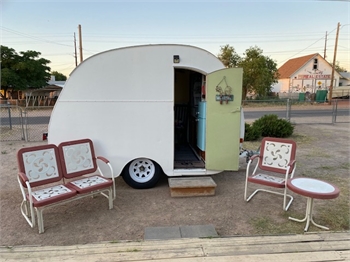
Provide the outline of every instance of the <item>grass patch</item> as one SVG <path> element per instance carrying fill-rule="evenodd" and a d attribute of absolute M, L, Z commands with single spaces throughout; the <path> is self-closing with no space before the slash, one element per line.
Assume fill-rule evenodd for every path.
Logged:
<path fill-rule="evenodd" d="M 306 145 L 310 144 L 316 140 L 316 138 L 298 133 L 293 133 L 291 137 L 289 138 L 292 139 L 299 145 Z"/>
<path fill-rule="evenodd" d="M 260 146 L 261 145 L 261 141 L 259 140 L 255 141 L 245 141 L 243 144 L 243 148 L 248 149 L 246 150 L 250 150 L 257 151 L 257 150 Z"/>
<path fill-rule="evenodd" d="M 334 170 L 338 169 L 338 167 L 330 166 L 321 166 L 318 168 L 325 170 L 333 171 Z"/>
<path fill-rule="evenodd" d="M 349 230 L 349 222 L 350 224 L 349 215 L 349 198 L 348 200 L 349 195 L 346 197 L 340 195 L 338 198 L 332 201 L 332 204 L 328 203 L 328 205 L 323 204 L 322 207 L 316 206 L 317 210 L 317 214 L 315 220 L 317 224 L 325 225 L 331 229 L 336 231 L 340 231 Z"/>
<path fill-rule="evenodd" d="M 254 229 L 254 234 L 262 235 L 271 234 L 294 234 L 299 233 L 304 230 L 303 229 L 305 225 L 302 225 L 302 223 L 297 223 L 299 224 L 290 223 L 293 221 L 289 221 L 288 217 L 291 216 L 291 213 L 284 212 L 280 214 L 280 218 L 285 222 L 277 222 L 275 218 L 265 216 L 263 217 L 254 218 L 250 221 Z"/>
<path fill-rule="evenodd" d="M 343 169 L 350 169 L 350 163 L 348 162 L 341 164 L 339 167 Z"/>
<path fill-rule="evenodd" d="M 326 153 L 322 150 L 315 148 L 313 148 L 309 153 L 304 156 L 307 157 L 311 157 L 309 158 L 320 157 L 327 158 L 331 158 L 334 157 Z"/>
<path fill-rule="evenodd" d="M 292 139 L 293 140 L 299 145 L 306 145 L 310 144 L 316 140 L 317 139 L 311 136 L 307 136 L 302 134 L 297 133 L 293 133 L 288 139 Z M 253 150 L 255 151 L 261 144 L 261 139 L 256 140 L 254 141 L 244 141 L 243 146 L 243 148 L 245 148 L 249 150 Z"/>
<path fill-rule="evenodd" d="M 329 172 L 320 174 L 320 171 L 317 169 L 313 169 L 315 170 L 308 170 L 307 173 L 300 173 L 298 176 L 308 177 L 318 179 L 320 179 L 328 182 L 334 184 L 339 187 L 340 186 L 343 184 L 349 185 L 349 178 L 345 178 L 336 174 L 336 173 Z M 347 190 L 348 192 L 348 188 L 346 188 Z M 330 167 L 329 169 L 326 170 L 330 170 Z"/>
<path fill-rule="evenodd" d="M 274 227 L 272 227 L 273 222 L 271 218 L 267 217 L 259 217 L 257 218 L 253 218 L 251 222 L 255 230 L 258 234 L 263 234 L 267 232 L 270 232 L 270 230 L 274 230 Z"/>

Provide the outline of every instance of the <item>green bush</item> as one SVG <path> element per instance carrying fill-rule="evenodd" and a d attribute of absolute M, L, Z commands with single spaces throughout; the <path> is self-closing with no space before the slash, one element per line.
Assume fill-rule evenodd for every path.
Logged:
<path fill-rule="evenodd" d="M 255 128 L 260 131 L 261 136 L 264 137 L 279 137 L 283 138 L 291 136 L 293 134 L 294 128 L 290 122 L 284 119 L 279 119 L 277 115 L 271 114 L 270 115 L 266 115 L 262 117 L 255 121 L 252 125 L 253 128 Z"/>
<path fill-rule="evenodd" d="M 288 121 L 284 119 L 278 119 L 278 121 L 276 123 L 275 133 L 275 137 L 279 137 L 284 138 L 289 137 L 293 134 L 294 128 L 294 126 Z"/>
<path fill-rule="evenodd" d="M 247 123 L 245 123 L 245 130 L 244 141 L 253 141 L 259 139 L 261 135 L 261 133 L 259 129 L 257 127 Z"/>

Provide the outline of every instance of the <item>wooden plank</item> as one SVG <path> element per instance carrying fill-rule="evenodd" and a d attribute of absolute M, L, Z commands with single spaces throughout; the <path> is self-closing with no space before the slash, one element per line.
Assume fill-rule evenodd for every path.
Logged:
<path fill-rule="evenodd" d="M 136 248 L 125 249 L 123 250 L 118 250 L 111 248 L 84 249 L 54 250 L 47 250 L 24 252 L 15 252 L 1 253 L 0 255 L 1 261 L 18 261 L 22 260 L 33 261 L 44 260 L 49 258 L 49 261 L 90 261 L 91 258 L 96 258 L 96 260 L 105 260 L 112 261 L 115 259 L 118 261 L 136 261 L 160 259 L 184 258 L 193 257 L 199 257 L 204 256 L 202 248 L 198 247 L 197 248 L 189 247 L 185 249 L 176 248 L 164 250 L 160 250 L 155 247 L 151 250 L 144 250 Z M 111 256 L 114 259 L 110 260 Z"/>
<path fill-rule="evenodd" d="M 215 188 L 211 188 L 203 187 L 201 188 L 170 188 L 171 197 L 185 197 L 204 196 L 214 196 L 215 194 Z"/>
<path fill-rule="evenodd" d="M 183 177 L 179 178 L 170 178 L 168 179 L 170 191 L 172 197 L 179 197 L 200 196 L 211 196 L 215 195 L 215 189 L 217 185 L 211 177 Z"/>
<path fill-rule="evenodd" d="M 155 245 L 159 246 L 174 245 L 181 247 L 186 247 L 186 246 L 195 244 L 199 245 L 222 246 L 246 245 L 250 244 L 254 245 L 259 244 L 264 244 L 271 243 L 269 244 L 278 243 L 291 243 L 303 241 L 307 242 L 310 241 L 324 241 L 318 234 L 309 234 L 305 235 L 293 234 L 289 234 L 287 235 L 282 235 L 260 236 L 240 236 L 217 238 L 196 238 L 176 239 L 164 241 L 160 241 L 156 240 L 141 242 L 143 246 L 148 245 Z M 118 245 L 128 245 L 131 243 L 118 243 Z"/>
<path fill-rule="evenodd" d="M 345 260 L 343 261 L 350 261 L 350 250 L 342 250 L 344 251 L 339 251 L 340 256 Z"/>
<path fill-rule="evenodd" d="M 314 234 L 315 235 L 288 235 L 254 236 L 238 236 L 225 238 L 213 239 L 206 240 L 208 241 L 214 242 L 210 244 L 212 245 L 216 245 L 220 246 L 227 245 L 229 246 L 234 245 L 244 245 L 251 244 L 255 245 L 261 243 L 261 244 L 274 243 L 292 243 L 302 241 L 319 241 L 323 239 L 318 235 Z"/>
<path fill-rule="evenodd" d="M 344 261 L 344 259 L 339 252 L 333 251 L 326 252 L 313 252 L 293 253 L 271 254 L 256 254 L 236 255 L 228 256 L 208 257 L 202 256 L 204 255 L 187 257 L 185 253 L 183 257 L 170 257 L 165 260 L 168 262 L 229 262 L 233 261 L 237 262 L 260 261 L 282 261 L 286 262 L 293 261 L 303 262 L 332 261 Z M 141 252 L 129 252 L 128 254 L 122 253 L 103 253 L 84 255 L 72 255 L 48 256 L 44 253 L 42 257 L 31 258 L 27 257 L 15 257 L 17 258 L 1 257 L 7 261 L 27 261 L 48 260 L 53 262 L 68 261 L 77 261 L 75 262 L 84 261 L 146 261 L 163 261 L 164 258 L 156 258 L 153 254 Z"/>
<path fill-rule="evenodd" d="M 169 185 L 172 188 L 192 188 L 211 187 L 215 187 L 217 186 L 213 179 L 210 177 L 182 177 L 180 178 L 170 178 L 168 179 Z"/>
<path fill-rule="evenodd" d="M 341 240 L 339 239 L 346 240 L 350 240 L 350 232 L 346 231 L 348 232 L 322 232 L 318 233 L 321 238 L 325 240 Z"/>
<path fill-rule="evenodd" d="M 263 254 L 286 253 L 302 252 L 315 251 L 327 251 L 348 250 L 350 249 L 348 241 L 336 241 L 326 242 L 323 241 L 319 242 L 313 242 L 287 243 L 277 244 L 279 243 L 269 244 L 253 245 L 231 246 L 224 246 L 220 247 L 206 246 L 203 247 L 204 251 L 207 256 L 229 256 L 235 254 Z"/>

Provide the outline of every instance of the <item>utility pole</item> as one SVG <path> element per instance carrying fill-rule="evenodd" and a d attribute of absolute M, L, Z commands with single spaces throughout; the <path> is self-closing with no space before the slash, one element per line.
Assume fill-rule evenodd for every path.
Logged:
<path fill-rule="evenodd" d="M 335 44 L 334 54 L 333 58 L 333 62 L 331 78 L 331 84 L 329 90 L 329 104 L 331 104 L 333 88 L 334 76 L 335 66 L 336 60 L 337 48 L 339 32 L 340 27 L 340 23 L 338 22 L 336 37 Z"/>
<path fill-rule="evenodd" d="M 76 40 L 76 36 L 74 32 L 74 53 L 75 51 L 74 55 L 75 61 L 75 65 L 77 68 L 77 55 Z"/>
<path fill-rule="evenodd" d="M 327 32 L 326 30 L 325 40 L 324 53 L 324 59 L 326 59 L 326 53 L 327 39 Z"/>
<path fill-rule="evenodd" d="M 80 59 L 80 64 L 83 60 L 82 45 L 82 37 L 81 30 L 81 26 L 79 23 L 78 27 L 79 33 L 79 43 Z"/>

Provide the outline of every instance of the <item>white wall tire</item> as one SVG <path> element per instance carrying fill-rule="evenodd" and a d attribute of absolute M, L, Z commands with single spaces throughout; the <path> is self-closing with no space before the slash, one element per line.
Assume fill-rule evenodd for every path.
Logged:
<path fill-rule="evenodd" d="M 137 189 L 142 189 L 151 188 L 155 186 L 159 180 L 161 176 L 161 169 L 158 164 L 151 160 L 147 158 L 139 158 L 130 162 L 124 169 L 123 174 L 123 178 L 126 183 L 130 186 Z"/>

